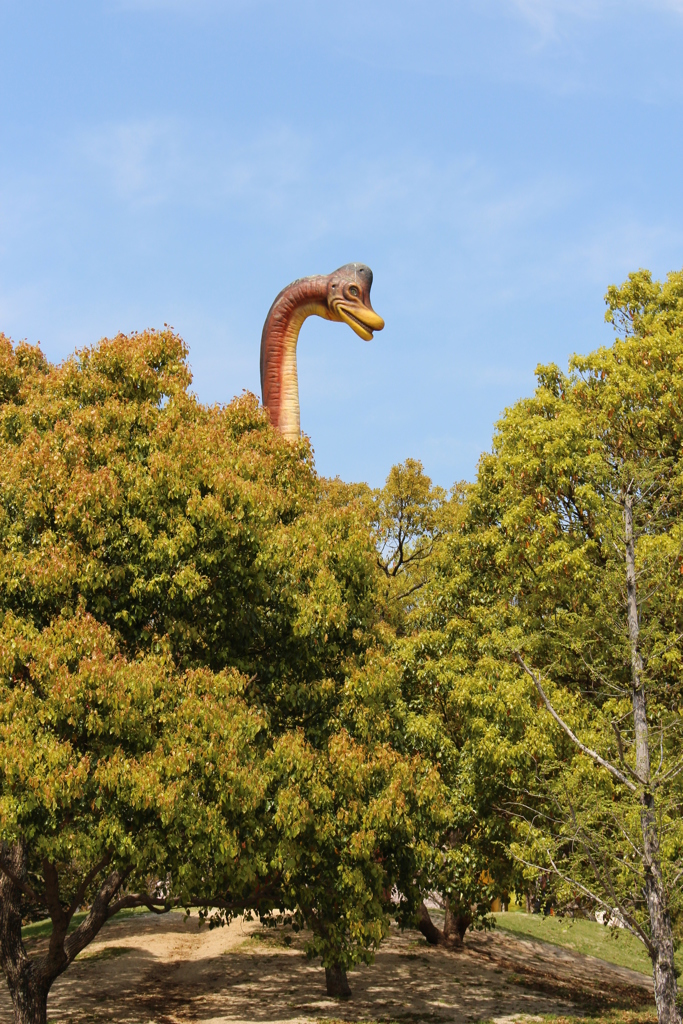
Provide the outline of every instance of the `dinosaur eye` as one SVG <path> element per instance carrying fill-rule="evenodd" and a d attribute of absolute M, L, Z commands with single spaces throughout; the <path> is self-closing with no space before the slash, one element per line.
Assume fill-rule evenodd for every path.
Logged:
<path fill-rule="evenodd" d="M 360 293 L 358 288 L 354 285 L 352 285 L 349 289 L 349 294 L 350 294 L 355 297 L 358 297 Z"/>

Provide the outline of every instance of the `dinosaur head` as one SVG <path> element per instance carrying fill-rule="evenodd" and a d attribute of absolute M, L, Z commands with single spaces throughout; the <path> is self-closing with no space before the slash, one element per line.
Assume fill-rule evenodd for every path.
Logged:
<path fill-rule="evenodd" d="M 383 330 L 384 320 L 373 310 L 370 300 L 370 292 L 373 279 L 373 274 L 369 267 L 358 263 L 351 263 L 340 268 L 329 276 L 327 293 L 328 309 L 332 320 L 345 322 L 362 338 L 367 341 L 372 339 L 374 331 Z"/>

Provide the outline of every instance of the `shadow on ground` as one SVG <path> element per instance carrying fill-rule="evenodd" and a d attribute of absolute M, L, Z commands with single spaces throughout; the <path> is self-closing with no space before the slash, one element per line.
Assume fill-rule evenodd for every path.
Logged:
<path fill-rule="evenodd" d="M 279 930 L 264 933 L 255 923 L 235 922 L 227 929 L 199 929 L 197 919 L 174 914 L 159 919 L 148 915 L 108 925 L 96 942 L 53 987 L 48 1008 L 49 1020 L 63 1024 L 175 1024 L 193 1020 L 209 1024 L 256 1022 L 268 1024 L 324 1020 L 422 1022 L 506 1021 L 519 1014 L 575 1013 L 606 1008 L 631 1008 L 651 1002 L 651 982 L 647 977 L 580 954 L 502 933 L 468 935 L 463 953 L 428 947 L 419 933 L 392 931 L 372 966 L 358 969 L 350 975 L 353 999 L 344 1003 L 325 996 L 323 969 L 305 958 L 302 938 Z M 0 1024 L 12 1024 L 11 1004 L 5 989 L 0 996 Z"/>

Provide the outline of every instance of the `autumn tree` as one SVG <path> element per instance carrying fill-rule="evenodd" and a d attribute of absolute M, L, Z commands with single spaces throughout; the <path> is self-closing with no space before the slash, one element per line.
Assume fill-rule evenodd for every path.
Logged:
<path fill-rule="evenodd" d="M 41 631 L 8 612 L 0 629 L 0 739 L 3 757 L 2 768 L 0 882 L 0 954 L 17 1022 L 43 1022 L 50 986 L 116 912 L 129 906 L 163 910 L 170 904 L 165 878 L 172 873 L 174 894 L 183 894 L 188 905 L 208 906 L 197 893 L 193 874 L 204 857 L 212 856 L 220 872 L 222 889 L 211 896 L 225 911 L 255 905 L 273 892 L 273 878 L 261 884 L 251 858 L 240 856 L 242 838 L 254 823 L 267 781 L 262 742 L 267 720 L 243 701 L 244 679 L 235 673 L 215 674 L 205 670 L 178 671 L 165 653 L 129 660 L 120 652 L 110 630 L 83 612 L 60 618 Z M 49 915 L 53 926 L 47 953 L 29 959 L 21 940 L 22 916 L 28 911 Z M 75 912 L 85 904 L 90 910 L 75 930 L 69 930 Z M 220 801 L 211 790 L 220 786 Z"/>
<path fill-rule="evenodd" d="M 683 753 L 680 712 L 682 518 L 683 274 L 671 274 L 663 285 L 642 271 L 608 293 L 608 317 L 622 334 L 612 346 L 572 360 L 568 375 L 553 366 L 539 368 L 537 393 L 508 410 L 496 428 L 492 453 L 482 456 L 476 482 L 457 493 L 451 529 L 445 531 L 395 647 L 402 673 L 402 691 L 412 712 L 413 744 L 436 763 L 451 792 L 452 831 L 444 833 L 433 875 L 456 907 L 486 906 L 489 880 L 498 888 L 540 873 L 552 878 L 556 899 L 574 914 L 601 908 L 640 937 L 651 956 L 659 1020 L 678 1023 L 672 922 L 681 920 Z"/>
<path fill-rule="evenodd" d="M 376 549 L 354 489 L 318 480 L 305 439 L 293 446 L 276 435 L 252 395 L 222 407 L 203 407 L 190 393 L 185 346 L 170 330 L 105 340 L 54 367 L 37 348 L 0 341 L 0 657 L 3 663 L 0 701 L 3 759 L 0 769 L 0 951 L 19 1022 L 43 1022 L 49 986 L 119 907 L 143 906 L 162 911 L 175 905 L 194 906 L 216 919 L 250 908 L 265 917 L 279 909 L 313 930 L 309 950 L 322 958 L 331 991 L 345 992 L 347 968 L 370 956 L 387 927 L 389 892 L 398 884 L 407 908 L 415 901 L 426 832 L 438 811 L 441 785 L 432 767 L 417 754 L 393 747 L 385 729 L 373 732 L 362 705 L 374 706 L 379 680 L 370 673 L 360 689 L 352 686 L 374 646 L 378 607 Z M 21 915 L 38 911 L 50 915 L 53 927 L 48 957 L 30 961 L 21 945 Z M 90 908 L 85 921 L 69 934 L 74 911 L 84 903 Z"/>

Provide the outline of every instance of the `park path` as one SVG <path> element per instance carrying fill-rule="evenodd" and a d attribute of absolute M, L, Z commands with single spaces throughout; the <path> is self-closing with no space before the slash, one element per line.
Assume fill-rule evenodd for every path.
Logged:
<path fill-rule="evenodd" d="M 650 1001 L 651 981 L 644 975 L 538 941 L 521 939 L 506 933 L 468 934 L 462 953 L 429 947 L 419 933 L 393 930 L 370 967 L 361 967 L 350 974 L 353 999 L 343 1003 L 325 996 L 323 969 L 303 956 L 300 937 L 264 930 L 253 922 L 234 921 L 228 928 L 199 928 L 197 918 L 176 913 L 162 917 L 142 915 L 109 924 L 96 941 L 54 986 L 48 1008 L 48 1020 L 62 1024 L 242 1024 L 301 1024 L 324 1020 L 422 1022 L 438 1024 L 484 1020 L 507 1022 L 524 1015 L 575 1013 L 608 1005 L 630 1007 Z M 0 1024 L 12 1024 L 11 1005 L 5 987 L 0 994 Z"/>

